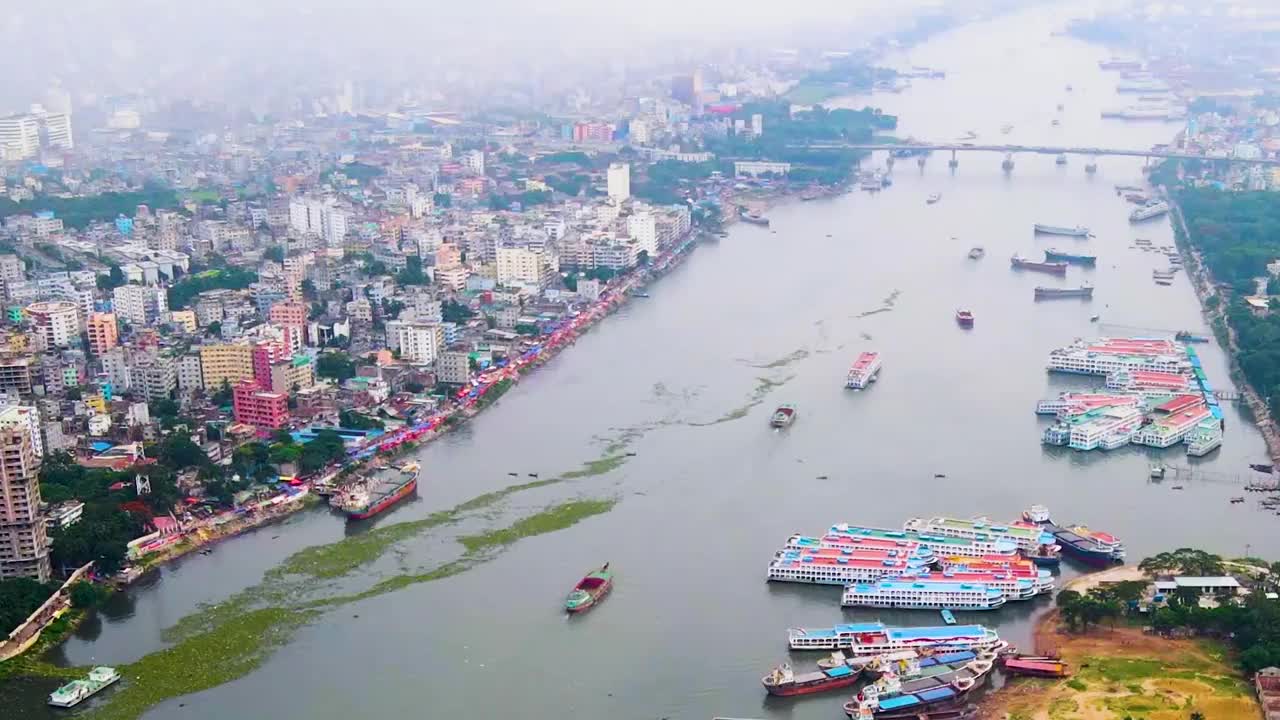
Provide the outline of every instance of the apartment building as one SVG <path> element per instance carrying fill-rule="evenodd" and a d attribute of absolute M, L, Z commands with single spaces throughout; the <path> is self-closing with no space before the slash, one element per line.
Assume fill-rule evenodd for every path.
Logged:
<path fill-rule="evenodd" d="M 39 517 L 40 493 L 38 474 L 40 462 L 36 453 L 31 430 L 22 423 L 0 427 L 0 579 L 27 577 L 43 583 L 50 580 L 49 544 L 44 521 Z"/>

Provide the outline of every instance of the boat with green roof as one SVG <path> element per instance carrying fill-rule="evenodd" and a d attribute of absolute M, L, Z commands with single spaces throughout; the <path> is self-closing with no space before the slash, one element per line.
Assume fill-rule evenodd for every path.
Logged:
<path fill-rule="evenodd" d="M 611 591 L 613 583 L 613 576 L 609 568 L 609 564 L 605 563 L 601 568 L 586 575 L 575 587 L 567 597 L 565 603 L 565 608 L 568 613 L 573 614 L 584 612 L 595 606 Z"/>

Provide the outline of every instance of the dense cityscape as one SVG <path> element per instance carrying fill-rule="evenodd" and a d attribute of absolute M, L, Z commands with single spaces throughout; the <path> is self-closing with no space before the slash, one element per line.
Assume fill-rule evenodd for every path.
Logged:
<path fill-rule="evenodd" d="M 148 83 L 90 86 L 64 69 L 40 89 L 23 80 L 0 118 L 0 573 L 0 704 L 30 718 L 87 702 L 87 718 L 219 716 L 230 681 L 252 680 L 305 629 L 354 627 L 376 602 L 477 569 L 528 537 L 570 535 L 573 548 L 606 552 L 580 580 L 558 576 L 572 623 L 537 632 L 574 632 L 621 610 L 646 574 L 632 553 L 647 552 L 659 567 L 701 543 L 725 563 L 702 569 L 721 577 L 770 551 L 768 598 L 744 600 L 742 621 L 767 640 L 742 654 L 753 663 L 787 639 L 788 661 L 699 684 L 668 678 L 660 701 L 640 681 L 617 717 L 971 718 L 1280 718 L 1280 556 L 1266 543 L 1280 509 L 1280 313 L 1280 47 L 1267 4 L 1213 3 L 1198 15 L 1148 8 L 1027 8 L 1004 2 L 940 8 L 863 9 L 866 26 L 803 26 L 748 48 L 703 48 L 566 70 L 554 53 L 519 76 L 437 59 L 431 81 L 335 70 L 327 81 L 219 90 L 209 77 L 184 97 L 165 70 Z M 947 48 L 1024 25 L 1033 40 L 1074 56 L 1052 83 L 1057 112 L 973 127 L 922 117 L 915 99 L 981 76 Z M 730 458 L 757 507 L 665 488 L 699 453 L 641 444 L 654 434 L 725 426 L 758 424 L 747 438 L 704 435 L 692 447 Z M 989 223 L 924 225 L 926 213 L 955 212 L 966 184 L 1016 186 L 1025 171 L 1054 202 L 1020 201 L 1011 268 Z M 1085 489 L 1060 493 L 964 465 L 983 422 L 1041 440 L 1032 458 Z M 1109 502 L 1093 482 L 1126 484 L 1135 467 L 1149 492 L 1204 493 L 1168 513 L 1203 513 L 1195 535 L 1128 524 L 1155 495 Z M 878 453 L 920 424 L 918 394 L 903 422 L 878 404 L 912 383 L 941 427 L 983 419 L 909 453 L 899 477 Z M 789 400 L 754 411 L 828 354 L 845 369 L 820 381 L 879 416 Z M 456 597 L 436 622 L 460 627 L 547 608 L 523 589 L 499 605 Z M 750 455 L 834 422 L 854 456 Z M 663 499 L 637 526 L 672 532 L 683 544 L 615 539 L 604 513 L 644 507 L 651 494 Z M 522 685 L 538 708 L 607 710 L 614 696 L 560 679 L 563 695 Z M 974 355 L 1019 357 L 982 380 L 962 376 L 961 343 L 989 331 L 997 340 Z M 809 489 L 821 521 L 752 481 L 755 468 Z M 865 459 L 867 480 L 908 489 L 872 511 L 865 492 L 835 485 Z M 199 587 L 138 632 L 147 598 L 182 584 Z M 442 656 L 484 669 L 479 640 L 438 637 Z M 908 332 L 884 323 L 924 307 L 947 322 Z M 915 365 L 911 338 L 924 337 L 957 368 Z M 724 265 L 714 290 L 671 309 L 709 265 Z M 704 394 L 746 395 L 742 405 L 685 416 Z M 1016 331 L 1009 293 L 1035 302 L 1035 330 Z M 1041 207 L 1092 215 L 1062 226 L 1022 221 Z M 436 530 L 454 527 L 451 559 L 423 560 Z M 967 58 L 1006 66 L 1046 46 L 1010 43 L 1004 55 Z M 1108 137 L 1065 136 L 1082 106 Z M 628 322 L 639 343 L 581 349 Z M 94 644 L 105 622 L 142 637 L 136 644 Z M 751 528 L 752 541 L 720 544 L 708 524 Z M 843 689 L 826 704 L 779 705 L 778 697 Z M 485 692 L 474 684 L 436 709 L 449 717 Z M 730 632 L 708 605 L 692 617 L 705 633 Z M 501 419 L 528 383 L 539 407 Z M 559 431 L 599 457 L 548 449 Z M 656 610 L 644 633 L 689 629 Z M 1058 522 L 1042 501 L 1107 528 Z M 855 205 L 861 219 L 801 223 Z M 613 412 L 624 405 L 663 410 L 642 419 Z M 500 481 L 447 472 L 480 464 Z M 624 471 L 667 455 L 679 464 L 659 469 Z M 712 386 L 740 373 L 748 393 Z M 969 492 L 975 475 L 998 477 L 988 491 Z M 254 554 L 233 571 L 204 564 Z M 353 694 L 380 693 L 361 675 Z M 510 497 L 536 498 L 512 515 Z"/>

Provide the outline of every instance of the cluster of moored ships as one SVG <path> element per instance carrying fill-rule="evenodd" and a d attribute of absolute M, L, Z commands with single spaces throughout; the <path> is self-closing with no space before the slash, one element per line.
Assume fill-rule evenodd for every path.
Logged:
<path fill-rule="evenodd" d="M 966 519 L 942 517 L 909 519 L 900 530 L 835 524 L 820 536 L 792 535 L 771 560 L 766 576 L 769 581 L 841 586 L 843 607 L 984 611 L 1051 593 L 1055 580 L 1046 566 L 1058 565 L 1061 552 L 1093 565 L 1105 565 L 1124 560 L 1124 547 L 1115 537 L 1079 526 L 1054 526 L 1042 505 L 1027 510 L 1022 520 L 1010 523 L 993 523 L 984 518 Z"/>
<path fill-rule="evenodd" d="M 1186 332 L 1178 336 L 1188 341 L 1146 338 L 1103 338 L 1079 341 L 1051 352 L 1046 369 L 1053 372 L 1106 377 L 1104 389 L 1067 391 L 1037 404 L 1037 414 L 1054 416 L 1055 422 L 1042 433 L 1044 444 L 1066 446 L 1077 450 L 1116 449 L 1132 443 L 1163 449 L 1185 442 L 1187 455 L 1199 457 L 1213 451 L 1222 444 L 1224 415 L 1191 342 L 1200 339 Z"/>

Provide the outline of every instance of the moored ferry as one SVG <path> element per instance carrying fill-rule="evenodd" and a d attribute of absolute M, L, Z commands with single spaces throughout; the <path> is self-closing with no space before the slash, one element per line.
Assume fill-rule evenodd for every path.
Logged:
<path fill-rule="evenodd" d="M 1031 260 L 1016 254 L 1011 257 L 1011 267 L 1015 269 L 1023 269 L 1057 275 L 1065 275 L 1068 267 L 1067 262 L 1039 262 Z"/>
<path fill-rule="evenodd" d="M 1044 251 L 1046 261 L 1055 262 L 1063 262 L 1087 266 L 1094 266 L 1096 263 L 1097 256 L 1071 253 L 1052 249 L 1048 249 Z"/>
<path fill-rule="evenodd" d="M 964 583 L 948 580 L 942 581 L 915 579 L 911 580 L 884 580 L 877 582 L 855 583 L 847 586 L 842 597 L 842 606 L 911 609 L 993 610 L 1005 605 L 1006 596 L 1000 589 L 981 584 Z"/>
<path fill-rule="evenodd" d="M 853 668 L 846 664 L 806 673 L 796 674 L 789 664 L 781 664 L 762 679 L 762 683 L 769 694 L 776 696 L 791 696 L 811 694 L 830 691 L 853 686 L 861 679 L 861 668 Z"/>
<path fill-rule="evenodd" d="M 787 540 L 785 548 L 800 550 L 832 549 L 849 550 L 856 556 L 861 554 L 868 555 L 874 554 L 891 557 L 906 557 L 918 560 L 925 564 L 933 564 L 939 559 L 933 549 L 919 542 L 896 539 L 857 536 L 832 532 L 819 537 L 794 534 Z"/>
<path fill-rule="evenodd" d="M 819 548 L 815 549 L 786 549 L 778 551 L 770 562 L 766 575 L 767 580 L 772 581 L 835 585 L 872 581 L 927 568 L 928 564 L 921 560 L 909 557 L 904 553 L 900 555 L 890 555 L 888 551 L 874 551 L 855 554 L 851 549 Z"/>
<path fill-rule="evenodd" d="M 100 666 L 92 669 L 86 678 L 79 680 L 74 680 L 60 687 L 48 696 L 47 704 L 56 707 L 69 708 L 77 705 L 118 681 L 121 676 L 118 671 L 111 667 L 105 666 Z"/>
<path fill-rule="evenodd" d="M 938 718 L 962 718 L 970 715 L 965 711 L 958 710 L 972 691 L 981 686 L 995 665 L 997 656 L 990 652 L 959 651 L 915 659 L 899 660 L 872 683 L 867 685 L 849 702 L 844 705 L 845 713 L 854 720 L 916 720 Z"/>
<path fill-rule="evenodd" d="M 996 630 L 980 625 L 904 627 L 890 628 L 879 622 L 840 624 L 830 628 L 793 628 L 788 630 L 788 646 L 794 650 L 841 650 L 855 657 L 877 656 L 900 651 L 925 648 L 943 648 L 951 650 L 984 650 L 999 651 L 1008 645 L 1000 639 Z"/>
<path fill-rule="evenodd" d="M 1167 214 L 1170 210 L 1168 203 L 1162 201 L 1158 201 L 1133 210 L 1129 217 L 1130 222 L 1140 222 L 1158 217 Z"/>
<path fill-rule="evenodd" d="M 853 389 L 864 389 L 876 380 L 881 367 L 881 360 L 878 352 L 862 352 L 849 369 L 846 381 L 846 387 Z"/>
<path fill-rule="evenodd" d="M 1040 527 L 1029 523 L 992 523 L 985 518 L 965 519 L 943 517 L 939 516 L 929 519 L 917 518 L 909 520 L 904 527 L 908 530 L 978 541 L 1006 540 L 1015 544 L 1020 551 L 1038 551 L 1055 544 L 1052 535 Z"/>
<path fill-rule="evenodd" d="M 408 463 L 403 465 L 380 468 L 370 475 L 331 499 L 331 503 L 346 514 L 349 520 L 361 520 L 370 518 L 384 511 L 411 494 L 416 490 L 419 477 L 419 465 L 415 463 Z"/>
<path fill-rule="evenodd" d="M 997 558 L 966 558 L 960 557 L 942 561 L 942 571 L 949 577 L 971 581 L 978 579 L 965 573 L 980 573 L 1010 576 L 1017 579 L 1032 581 L 1036 594 L 1051 593 L 1055 586 L 1054 576 L 1050 571 L 1040 568 L 1032 559 L 1022 558 L 1013 559 Z"/>
<path fill-rule="evenodd" d="M 1037 576 L 1038 569 L 1029 574 L 1024 572 L 1016 573 L 1006 570 L 994 570 L 978 571 L 954 565 L 939 571 L 912 571 L 901 575 L 898 579 L 904 582 L 947 583 L 960 583 L 970 585 L 983 585 L 1000 591 L 1008 601 L 1029 600 L 1042 592 L 1050 592 L 1054 586 L 1051 574 L 1046 569 L 1044 577 Z"/>
<path fill-rule="evenodd" d="M 829 528 L 827 536 L 840 536 L 866 540 L 871 539 L 880 539 L 901 542 L 915 542 L 930 549 L 936 556 L 992 557 L 996 556 L 1014 558 L 1019 550 L 1017 544 L 1005 539 L 995 538 L 981 539 L 956 537 L 925 531 L 884 529 L 860 527 L 847 524 L 837 524 Z"/>
<path fill-rule="evenodd" d="M 1075 237 L 1087 237 L 1091 234 L 1089 229 L 1083 226 L 1067 227 L 1042 224 L 1037 223 L 1033 225 L 1035 233 L 1042 234 L 1061 235 Z"/>

